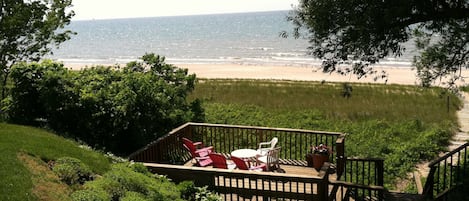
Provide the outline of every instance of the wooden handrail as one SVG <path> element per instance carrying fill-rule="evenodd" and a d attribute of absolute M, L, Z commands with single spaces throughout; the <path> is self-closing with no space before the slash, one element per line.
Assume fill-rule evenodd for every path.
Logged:
<path fill-rule="evenodd" d="M 365 185 L 357 184 L 345 181 L 336 180 L 334 181 L 330 181 L 331 184 L 336 185 L 341 185 L 345 186 L 358 188 L 362 189 L 366 189 L 380 191 L 380 190 L 382 191 L 386 190 L 383 186 L 369 185 Z"/>
<path fill-rule="evenodd" d="M 361 199 L 359 198 L 358 200 L 375 200 L 375 199 L 380 201 L 384 200 L 384 194 L 386 190 L 383 186 L 369 185 L 365 185 L 357 184 L 349 182 L 336 180 L 337 181 L 330 181 L 330 182 L 334 187 L 330 196 L 329 197 L 329 201 L 342 200 L 349 200 L 349 199 L 348 190 L 350 190 L 355 189 L 357 194 L 354 196 L 362 197 Z M 365 199 L 366 196 L 372 196 L 368 199 Z M 337 196 L 340 196 L 340 199 L 337 199 Z M 344 192 L 345 189 L 347 189 L 347 192 Z M 337 193 L 340 192 L 339 194 Z"/>
<path fill-rule="evenodd" d="M 319 134 L 331 135 L 342 136 L 345 134 L 337 132 L 321 131 L 317 131 L 301 129 L 281 128 L 264 127 L 256 126 L 233 125 L 224 124 L 220 124 L 200 123 L 189 122 L 184 125 L 199 126 L 217 127 L 228 128 L 236 128 L 251 129 L 266 130 L 277 131 L 296 132 L 306 133 Z"/>
<path fill-rule="evenodd" d="M 428 167 L 431 167 L 437 164 L 446 159 L 459 152 L 463 149 L 464 149 L 469 146 L 469 142 L 466 143 L 455 149 L 454 150 L 447 153 L 437 159 L 432 161 L 432 162 L 429 163 Z"/>
<path fill-rule="evenodd" d="M 460 185 L 459 180 L 466 181 L 458 175 L 461 171 L 463 175 L 469 171 L 469 166 L 467 163 L 467 150 L 469 146 L 469 141 L 454 150 L 431 162 L 428 166 L 430 169 L 423 191 L 423 195 L 428 199 L 439 199 L 447 195 L 453 189 Z M 461 185 L 467 185 L 466 183 Z M 463 155 L 463 158 L 460 157 Z"/>
<path fill-rule="evenodd" d="M 384 159 L 378 158 L 369 158 L 353 157 L 347 157 L 347 161 L 358 161 L 373 162 L 379 162 L 384 161 Z"/>
<path fill-rule="evenodd" d="M 188 127 L 191 123 L 189 122 L 190 123 L 186 123 L 174 129 L 168 133 L 160 137 L 154 141 L 151 142 L 147 145 L 134 152 L 127 157 L 130 159 L 131 159 L 135 157 L 138 154 L 142 152 L 148 148 L 156 144 L 167 137 L 172 135 Z"/>

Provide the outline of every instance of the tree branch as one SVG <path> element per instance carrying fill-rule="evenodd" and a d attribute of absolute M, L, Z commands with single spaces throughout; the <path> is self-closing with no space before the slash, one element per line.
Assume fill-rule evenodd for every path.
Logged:
<path fill-rule="evenodd" d="M 440 11 L 430 12 L 426 14 L 419 14 L 410 16 L 408 19 L 392 24 L 390 24 L 394 27 L 402 27 L 422 22 L 435 21 L 446 21 L 450 19 L 462 19 L 469 18 L 469 8 L 451 8 L 447 9 L 443 10 L 445 11 Z"/>

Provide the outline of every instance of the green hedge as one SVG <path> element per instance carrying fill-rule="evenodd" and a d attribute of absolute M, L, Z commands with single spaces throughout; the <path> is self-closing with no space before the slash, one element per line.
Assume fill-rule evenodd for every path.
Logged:
<path fill-rule="evenodd" d="M 189 75 L 186 69 L 181 69 L 164 62 L 164 57 L 160 57 L 153 54 L 148 54 L 142 57 L 142 62 L 132 62 L 122 69 L 109 67 L 93 67 L 78 71 L 70 71 L 60 64 L 49 61 L 29 64 L 21 63 L 11 69 L 11 81 L 12 85 L 9 97 L 3 101 L 3 108 L 10 122 L 31 125 L 45 125 L 58 132 L 83 141 L 96 148 L 107 150 L 119 155 L 126 155 L 138 149 L 174 128 L 188 121 L 203 121 L 203 111 L 198 100 L 190 102 L 186 101 L 187 95 L 193 90 L 196 79 L 194 74 Z"/>

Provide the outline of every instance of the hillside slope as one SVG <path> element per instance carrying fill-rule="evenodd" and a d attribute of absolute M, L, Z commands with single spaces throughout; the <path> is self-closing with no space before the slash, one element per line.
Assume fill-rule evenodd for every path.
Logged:
<path fill-rule="evenodd" d="M 93 172 L 100 174 L 109 169 L 110 163 L 110 159 L 104 155 L 95 151 L 82 147 L 77 143 L 41 129 L 16 125 L 0 123 L 0 162 L 1 166 L 0 171 L 0 200 L 36 200 L 38 199 L 34 192 L 34 188 L 38 188 L 33 181 L 33 176 L 23 156 L 26 155 L 38 159 L 41 166 L 45 166 L 48 161 L 67 156 L 79 159 L 91 168 Z M 45 186 L 38 186 L 47 190 L 55 191 L 54 187 Z"/>

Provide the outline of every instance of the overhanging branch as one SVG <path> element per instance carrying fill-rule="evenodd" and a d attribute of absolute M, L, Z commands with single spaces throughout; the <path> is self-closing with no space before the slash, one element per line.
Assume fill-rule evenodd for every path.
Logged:
<path fill-rule="evenodd" d="M 464 19 L 469 18 L 469 8 L 449 8 L 451 9 L 446 9 L 443 11 L 437 11 L 431 12 L 424 14 L 418 14 L 410 16 L 408 19 L 405 19 L 396 23 L 392 23 L 391 26 L 394 27 L 403 27 L 414 24 L 423 22 L 434 21 L 447 21 L 451 19 Z"/>

